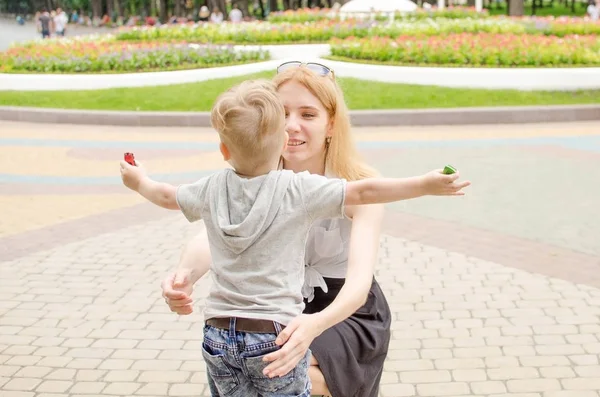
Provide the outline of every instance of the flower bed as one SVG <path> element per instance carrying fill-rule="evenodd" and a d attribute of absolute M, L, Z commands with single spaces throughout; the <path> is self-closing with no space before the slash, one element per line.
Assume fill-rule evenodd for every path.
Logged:
<path fill-rule="evenodd" d="M 336 39 L 332 41 L 331 52 L 333 57 L 354 60 L 372 61 L 380 63 L 415 65 L 480 66 L 499 67 L 568 66 L 600 66 L 600 39 L 596 36 L 569 36 L 558 38 L 553 36 L 501 34 L 453 34 L 442 37 L 422 36 L 403 36 L 395 38 L 366 38 L 362 39 L 350 38 L 343 40 Z"/>
<path fill-rule="evenodd" d="M 267 20 L 272 23 L 311 23 L 329 19 L 340 20 L 339 15 L 333 14 L 331 9 L 323 8 L 322 9 L 316 8 L 312 9 L 308 8 L 275 12 L 270 13 Z M 440 10 L 435 7 L 431 9 L 427 10 L 420 8 L 416 11 L 412 13 L 396 13 L 395 19 L 402 19 L 406 18 L 411 19 L 444 18 L 450 19 L 479 18 L 485 18 L 489 17 L 487 10 L 481 12 L 477 12 L 474 7 L 451 7 Z M 376 20 L 387 21 L 389 16 L 382 14 L 376 16 Z"/>
<path fill-rule="evenodd" d="M 272 12 L 268 16 L 267 20 L 272 23 L 300 23 L 315 22 L 330 19 L 330 15 L 331 9 L 322 9 L 316 8 L 312 9 L 308 8 L 303 8 L 303 9 Z"/>
<path fill-rule="evenodd" d="M 108 40 L 98 43 L 89 41 L 69 40 L 57 40 L 52 42 L 32 44 L 22 47 L 11 48 L 6 52 L 0 54 L 0 72 L 76 73 L 105 72 L 133 72 L 201 68 L 246 63 L 270 59 L 267 51 L 253 51 L 235 52 L 232 47 L 216 46 L 201 46 L 196 44 L 174 43 L 126 43 L 112 42 Z"/>
<path fill-rule="evenodd" d="M 222 24 L 164 25 L 160 27 L 126 28 L 118 32 L 116 36 L 117 40 L 132 41 L 181 40 L 202 43 L 270 44 L 297 43 L 323 43 L 333 38 L 381 36 L 396 37 L 403 35 L 435 35 L 466 32 L 505 33 L 526 33 L 526 26 L 522 23 L 512 21 L 507 19 L 497 20 L 490 19 L 466 20 L 439 19 L 434 20 L 429 19 L 416 21 L 399 21 L 391 25 L 367 21 L 360 22 L 354 21 L 339 22 L 331 21 L 323 21 L 312 24 L 276 24 L 264 23 Z"/>
<path fill-rule="evenodd" d="M 564 16 L 559 18 L 551 17 L 533 17 L 511 18 L 516 21 L 520 21 L 528 26 L 528 30 L 532 32 L 562 37 L 569 35 L 600 35 L 600 22 L 596 22 L 576 17 L 568 17 Z"/>

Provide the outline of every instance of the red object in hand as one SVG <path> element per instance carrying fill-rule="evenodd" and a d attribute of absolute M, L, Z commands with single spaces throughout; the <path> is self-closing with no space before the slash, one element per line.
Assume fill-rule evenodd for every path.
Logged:
<path fill-rule="evenodd" d="M 128 152 L 124 154 L 124 160 L 128 163 L 133 166 L 137 166 L 137 165 L 135 161 L 134 154 Z"/>

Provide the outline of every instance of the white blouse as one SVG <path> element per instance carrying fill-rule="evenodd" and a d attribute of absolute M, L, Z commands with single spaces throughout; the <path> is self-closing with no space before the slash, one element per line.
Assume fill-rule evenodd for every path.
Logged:
<path fill-rule="evenodd" d="M 342 279 L 346 277 L 349 251 L 349 245 L 352 222 L 350 218 L 339 218 L 337 219 L 326 219 L 315 222 L 309 232 L 305 250 L 305 278 L 302 293 L 305 298 L 310 302 L 314 299 L 314 288 L 319 287 L 327 294 L 328 288 L 323 277 Z M 336 178 L 336 176 L 326 170 L 324 175 L 329 178 Z M 282 161 L 279 165 L 279 169 L 283 169 Z"/>
<path fill-rule="evenodd" d="M 316 222 L 310 230 L 305 250 L 305 279 L 302 291 L 304 297 L 310 302 L 314 299 L 314 288 L 319 287 L 326 293 L 329 291 L 323 277 L 332 278 L 345 278 L 347 269 L 350 236 L 352 223 L 351 219 L 345 218 L 341 219 L 327 219 Z"/>

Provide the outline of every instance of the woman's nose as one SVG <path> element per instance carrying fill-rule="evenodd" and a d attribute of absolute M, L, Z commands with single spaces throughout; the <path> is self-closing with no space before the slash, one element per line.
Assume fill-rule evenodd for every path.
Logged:
<path fill-rule="evenodd" d="M 292 115 L 289 115 L 286 121 L 286 125 L 285 127 L 287 132 L 289 133 L 298 132 L 300 129 L 299 124 L 296 117 Z"/>

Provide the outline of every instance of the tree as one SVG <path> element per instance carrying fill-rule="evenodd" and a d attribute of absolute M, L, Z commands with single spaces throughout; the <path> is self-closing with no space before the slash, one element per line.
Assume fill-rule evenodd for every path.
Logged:
<path fill-rule="evenodd" d="M 228 20 L 228 15 L 225 0 L 211 0 L 212 5 L 211 9 L 215 7 L 217 7 L 223 14 L 224 20 Z"/>
<path fill-rule="evenodd" d="M 94 18 L 97 17 L 101 18 L 102 16 L 102 0 L 91 0 L 92 12 L 92 14 Z"/>
<path fill-rule="evenodd" d="M 161 22 L 162 23 L 168 22 L 167 21 L 167 1 L 169 0 L 159 0 L 159 18 Z"/>
<path fill-rule="evenodd" d="M 249 1 L 247 0 L 233 0 L 232 3 L 232 5 L 237 5 L 237 6 L 242 12 L 243 16 L 245 17 L 249 16 L 250 12 L 249 11 Z"/>
<path fill-rule="evenodd" d="M 523 16 L 524 14 L 524 0 L 508 0 L 508 15 L 511 16 Z"/>

